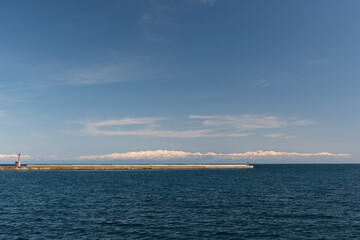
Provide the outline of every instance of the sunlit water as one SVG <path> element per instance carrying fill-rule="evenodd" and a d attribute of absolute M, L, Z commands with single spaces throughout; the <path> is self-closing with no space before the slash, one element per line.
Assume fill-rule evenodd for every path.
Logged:
<path fill-rule="evenodd" d="M 360 165 L 256 165 L 254 170 L 160 170 L 128 171 L 74 171 L 0 172 L 0 239 L 360 239 Z"/>

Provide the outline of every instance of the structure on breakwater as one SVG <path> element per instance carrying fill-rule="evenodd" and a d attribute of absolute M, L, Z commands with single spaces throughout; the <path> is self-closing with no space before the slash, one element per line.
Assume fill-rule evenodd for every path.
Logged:
<path fill-rule="evenodd" d="M 15 166 L 0 166 L 0 171 L 41 171 L 64 170 L 178 170 L 201 169 L 252 169 L 254 166 L 247 164 L 239 165 L 241 164 L 231 165 L 214 165 L 200 164 L 194 165 L 188 164 L 180 165 L 182 164 L 172 165 L 162 165 L 154 164 L 156 165 L 150 164 L 143 165 L 131 164 L 132 165 L 128 164 L 124 165 L 37 165 Z"/>
<path fill-rule="evenodd" d="M 21 163 L 20 159 L 21 153 L 19 153 L 18 156 L 18 161 L 15 162 L 15 166 L 18 167 L 22 166 L 21 165 Z"/>

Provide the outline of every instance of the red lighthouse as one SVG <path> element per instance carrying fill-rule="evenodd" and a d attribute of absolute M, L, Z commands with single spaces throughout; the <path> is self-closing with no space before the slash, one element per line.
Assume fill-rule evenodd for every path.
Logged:
<path fill-rule="evenodd" d="M 18 156 L 18 161 L 15 162 L 15 166 L 18 167 L 22 166 L 21 165 L 20 159 L 21 153 L 19 153 Z"/>

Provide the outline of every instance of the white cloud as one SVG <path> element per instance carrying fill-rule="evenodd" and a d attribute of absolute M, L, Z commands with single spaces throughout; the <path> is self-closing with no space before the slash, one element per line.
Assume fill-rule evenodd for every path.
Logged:
<path fill-rule="evenodd" d="M 233 130 L 240 131 L 245 131 L 257 129 L 268 129 L 284 127 L 288 124 L 288 119 L 277 116 L 271 115 L 254 115 L 246 114 L 241 116 L 227 115 L 219 115 L 207 116 L 191 115 L 189 119 L 202 119 L 206 120 L 203 123 L 204 125 L 212 127 L 224 128 L 224 127 L 228 128 L 232 128 Z"/>
<path fill-rule="evenodd" d="M 274 134 L 270 134 L 264 135 L 265 137 L 272 138 L 278 138 L 283 136 L 283 134 L 275 133 Z"/>
<path fill-rule="evenodd" d="M 221 117 L 217 115 L 191 115 L 190 114 L 189 119 L 212 119 L 217 117 Z"/>
<path fill-rule="evenodd" d="M 271 138 L 277 138 L 288 139 L 292 139 L 296 138 L 296 136 L 290 135 L 288 136 L 281 133 L 275 133 L 271 134 L 265 134 L 264 137 Z"/>
<path fill-rule="evenodd" d="M 120 136 L 125 135 L 182 138 L 215 137 L 243 137 L 253 135 L 253 131 L 261 129 L 272 129 L 283 128 L 294 125 L 306 126 L 312 122 L 305 120 L 298 120 L 294 118 L 287 118 L 271 115 L 251 115 L 247 114 L 238 116 L 228 115 L 191 115 L 184 121 L 175 127 L 171 127 L 171 121 L 166 118 L 152 117 L 126 118 L 109 120 L 94 122 L 86 122 L 80 123 L 85 127 L 80 132 L 86 135 L 92 135 L 97 136 L 101 135 L 108 136 Z M 284 136 L 277 134 L 269 134 L 264 137 L 279 137 Z M 161 125 L 165 120 L 166 124 Z"/>
<path fill-rule="evenodd" d="M 5 111 L 0 110 L 0 117 L 5 115 Z"/>
<path fill-rule="evenodd" d="M 0 154 L 0 159 L 10 160 L 12 159 L 17 160 L 18 156 L 18 154 Z M 21 158 L 30 158 L 30 156 L 28 155 L 21 155 Z"/>
<path fill-rule="evenodd" d="M 215 153 L 211 152 L 205 153 L 195 152 L 195 153 L 180 151 L 158 150 L 154 151 L 140 151 L 136 152 L 116 153 L 109 154 L 103 155 L 94 155 L 84 156 L 78 157 L 78 160 L 155 160 L 190 159 L 210 159 L 225 160 L 258 159 L 296 159 L 329 158 L 333 157 L 340 158 L 347 158 L 352 156 L 349 154 L 337 154 L 325 152 L 315 153 L 307 153 L 287 152 L 265 151 L 260 150 L 255 152 L 235 153 L 230 153 L 226 154 L 222 153 Z"/>
<path fill-rule="evenodd" d="M 232 133 L 234 134 L 229 134 L 226 136 L 231 137 L 243 137 L 251 135 L 247 133 Z"/>
<path fill-rule="evenodd" d="M 126 125 L 130 125 L 149 124 L 154 123 L 161 120 L 166 120 L 166 118 L 160 118 L 148 117 L 144 117 L 142 118 L 125 118 L 117 120 L 110 120 L 98 122 L 91 123 L 90 122 L 89 127 L 98 127 L 107 126 Z"/>
<path fill-rule="evenodd" d="M 313 121 L 307 120 L 298 120 L 294 122 L 293 125 L 305 126 L 315 124 Z"/>
<path fill-rule="evenodd" d="M 168 137 L 182 138 L 205 137 L 210 137 L 213 135 L 208 135 L 209 130 L 205 129 L 195 130 L 179 130 L 177 131 L 173 130 L 169 130 L 159 129 L 157 125 L 158 121 L 166 120 L 166 118 L 155 118 L 149 117 L 147 118 L 127 118 L 116 120 L 110 120 L 97 122 L 93 122 L 85 123 L 85 127 L 82 131 L 83 133 L 93 135 L 117 136 L 126 135 L 145 136 Z M 123 130 L 118 127 L 128 125 L 138 125 L 138 128 L 131 130 Z M 115 128 L 116 129 L 106 129 L 106 127 Z"/>

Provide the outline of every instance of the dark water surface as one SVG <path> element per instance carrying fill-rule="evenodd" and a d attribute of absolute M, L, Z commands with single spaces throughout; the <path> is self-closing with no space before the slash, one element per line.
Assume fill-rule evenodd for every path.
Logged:
<path fill-rule="evenodd" d="M 33 172 L 0 172 L 0 239 L 360 239 L 360 165 L 256 165 L 254 170 L 155 170 L 133 171 L 55 171 Z"/>

